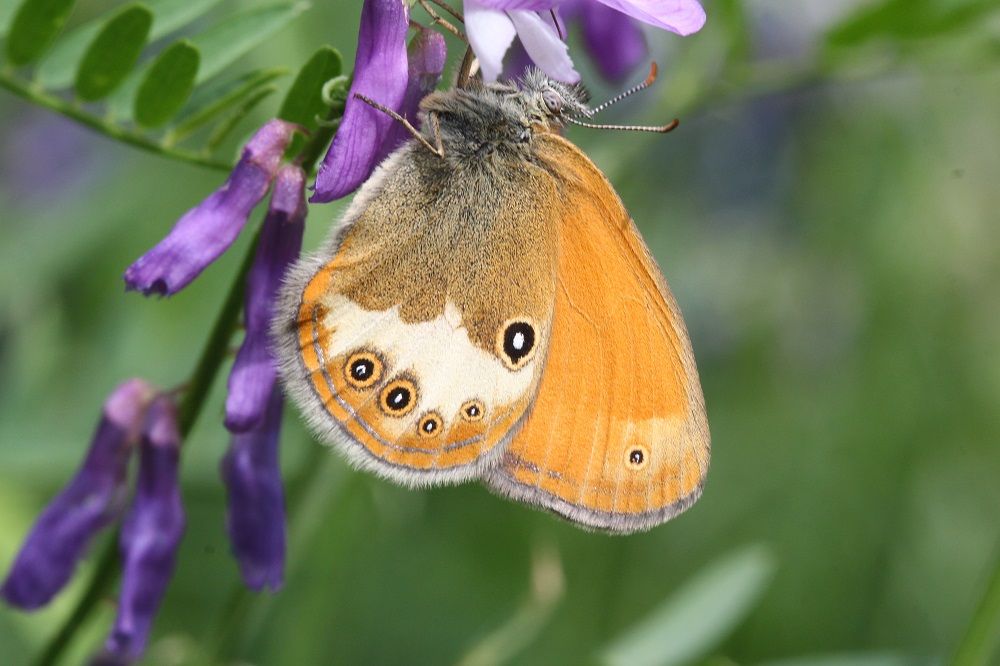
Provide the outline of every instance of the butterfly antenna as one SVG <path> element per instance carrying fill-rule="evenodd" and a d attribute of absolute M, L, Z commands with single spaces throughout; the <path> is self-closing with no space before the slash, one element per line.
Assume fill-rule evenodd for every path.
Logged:
<path fill-rule="evenodd" d="M 416 139 L 431 152 L 439 157 L 444 157 L 443 149 L 439 145 L 438 147 L 432 146 L 422 134 L 405 118 L 395 111 L 376 102 L 370 98 L 359 93 L 354 93 L 355 98 L 367 104 L 377 110 L 388 115 L 398 122 Z"/>
<path fill-rule="evenodd" d="M 596 129 L 635 131 L 657 133 L 667 133 L 672 131 L 680 124 L 678 118 L 665 125 L 659 126 L 639 126 L 606 124 L 596 124 L 584 122 L 571 117 L 567 117 L 564 119 L 573 124 L 584 127 Z"/>
<path fill-rule="evenodd" d="M 658 73 L 658 67 L 656 63 L 652 61 L 649 74 L 645 80 L 594 108 L 590 110 L 588 115 L 592 116 L 630 96 L 649 87 L 656 80 Z"/>

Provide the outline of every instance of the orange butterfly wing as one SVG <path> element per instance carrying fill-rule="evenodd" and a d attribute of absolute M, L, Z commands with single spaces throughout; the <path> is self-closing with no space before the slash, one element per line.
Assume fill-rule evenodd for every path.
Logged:
<path fill-rule="evenodd" d="M 538 155 L 561 184 L 563 208 L 558 211 L 559 241 L 556 294 L 551 337 L 544 371 L 531 414 L 485 481 L 497 492 L 550 510 L 584 526 L 623 533 L 647 529 L 679 514 L 698 499 L 709 463 L 710 441 L 701 389 L 690 343 L 677 303 L 616 193 L 594 164 L 570 142 L 555 135 L 539 135 Z"/>

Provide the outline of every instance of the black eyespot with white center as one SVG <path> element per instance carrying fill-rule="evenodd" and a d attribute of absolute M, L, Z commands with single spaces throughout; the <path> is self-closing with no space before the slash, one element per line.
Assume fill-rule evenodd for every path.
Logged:
<path fill-rule="evenodd" d="M 381 378 L 384 368 L 384 364 L 379 356 L 367 350 L 359 350 L 349 355 L 344 367 L 345 378 L 349 385 L 357 389 L 366 389 L 376 384 Z"/>
<path fill-rule="evenodd" d="M 522 368 L 530 361 L 536 346 L 536 331 L 532 324 L 524 319 L 514 319 L 505 324 L 501 330 L 497 342 L 497 352 L 508 368 L 514 370 Z"/>
<path fill-rule="evenodd" d="M 643 469 L 648 463 L 648 452 L 645 447 L 639 445 L 635 445 L 626 450 L 626 466 L 633 471 L 637 471 Z"/>
<path fill-rule="evenodd" d="M 423 437 L 431 437 L 435 436 L 442 430 L 443 424 L 442 418 L 435 412 L 429 412 L 422 417 L 418 424 L 418 433 Z"/>
<path fill-rule="evenodd" d="M 463 404 L 461 408 L 462 417 L 467 421 L 478 421 L 483 418 L 485 409 L 483 404 L 478 400 L 470 400 Z"/>
<path fill-rule="evenodd" d="M 417 390 L 415 384 L 407 378 L 399 378 L 388 383 L 382 390 L 380 397 L 380 405 L 387 414 L 397 417 L 406 415 L 415 407 L 417 400 Z"/>

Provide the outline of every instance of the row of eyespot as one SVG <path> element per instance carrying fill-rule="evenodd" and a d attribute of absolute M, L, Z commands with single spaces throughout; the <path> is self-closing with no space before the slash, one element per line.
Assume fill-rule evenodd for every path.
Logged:
<path fill-rule="evenodd" d="M 348 383 L 355 388 L 361 390 L 374 386 L 381 378 L 385 365 L 378 356 L 368 351 L 358 351 L 349 356 L 345 365 L 345 377 Z M 387 383 L 380 393 L 379 404 L 386 413 L 392 416 L 401 417 L 411 412 L 416 403 L 416 388 L 413 382 L 406 378 L 397 378 Z M 426 437 L 435 436 L 443 426 L 443 418 L 435 412 L 429 412 L 420 419 L 417 428 L 420 435 Z M 469 400 L 461 406 L 462 419 L 475 422 L 483 419 L 484 407 L 479 400 Z M 626 465 L 635 470 L 645 468 L 648 457 L 644 447 L 639 446 L 628 451 L 626 458 Z"/>
<path fill-rule="evenodd" d="M 379 382 L 384 370 L 384 362 L 375 354 L 368 351 L 358 351 L 348 357 L 344 370 L 345 380 L 355 389 L 362 390 L 370 388 Z M 410 413 L 417 403 L 417 390 L 413 381 L 405 377 L 400 377 L 388 382 L 382 389 L 379 396 L 379 406 L 390 416 L 401 417 Z M 418 432 L 423 436 L 433 436 L 442 429 L 443 418 L 435 412 L 429 412 L 421 418 L 418 424 Z M 465 402 L 461 407 L 462 419 L 473 422 L 483 419 L 485 408 L 481 401 L 473 399 Z"/>

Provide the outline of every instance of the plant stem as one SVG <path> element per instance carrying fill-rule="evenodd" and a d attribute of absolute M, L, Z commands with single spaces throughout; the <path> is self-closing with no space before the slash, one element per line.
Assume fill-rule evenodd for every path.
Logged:
<path fill-rule="evenodd" d="M 345 105 L 341 104 L 331 108 L 325 119 L 325 123 L 320 125 L 296 156 L 295 163 L 305 170 L 308 178 L 313 174 L 317 162 L 339 127 L 339 120 L 343 114 Z"/>
<path fill-rule="evenodd" d="M 251 265 L 256 250 L 258 234 L 248 250 L 242 265 L 232 284 L 193 372 L 178 410 L 179 428 L 183 439 L 188 437 L 203 407 L 208 394 L 222 364 L 227 356 L 228 344 L 236 327 L 241 309 L 246 275 Z M 118 532 L 110 540 L 101 555 L 86 589 L 65 621 L 45 647 L 36 663 L 37 666 L 54 666 L 88 618 L 92 610 L 106 595 L 118 577 Z"/>
<path fill-rule="evenodd" d="M 176 160 L 227 172 L 232 169 L 233 164 L 217 160 L 192 151 L 167 146 L 142 133 L 113 123 L 99 117 L 68 101 L 39 89 L 17 79 L 8 72 L 4 71 L 0 73 L 0 86 L 28 101 L 72 119 L 106 136 L 156 154 Z"/>
<path fill-rule="evenodd" d="M 35 663 L 39 666 L 50 666 L 56 664 L 59 658 L 67 648 L 79 629 L 84 625 L 92 608 L 97 605 L 117 577 L 118 567 L 118 531 L 107 541 L 88 585 L 70 615 L 49 642 Z"/>
<path fill-rule="evenodd" d="M 260 235 L 259 229 L 250 246 L 236 275 L 203 349 L 178 409 L 178 420 L 182 438 L 186 439 L 197 420 L 223 361 L 227 355 L 231 338 L 238 322 L 238 318 L 242 308 L 246 277 L 252 265 Z"/>
<path fill-rule="evenodd" d="M 997 637 L 1000 632 L 1000 552 L 994 562 L 991 577 L 978 607 L 951 661 L 951 666 L 978 666 L 982 664 L 993 663 L 990 658 L 997 645 Z"/>

